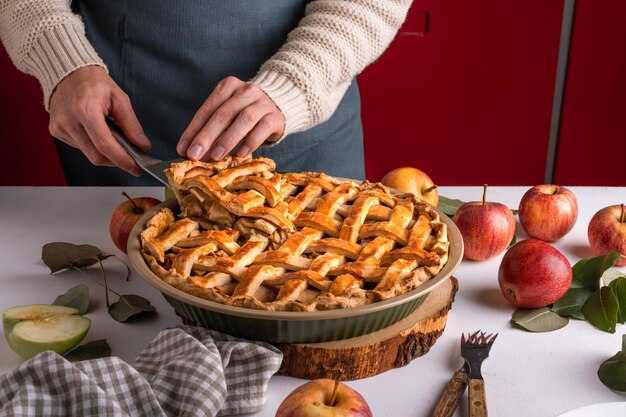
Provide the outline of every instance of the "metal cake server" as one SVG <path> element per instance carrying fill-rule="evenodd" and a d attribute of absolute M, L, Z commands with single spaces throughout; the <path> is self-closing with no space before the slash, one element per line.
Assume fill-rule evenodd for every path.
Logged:
<path fill-rule="evenodd" d="M 164 169 L 169 168 L 172 163 L 184 160 L 181 158 L 169 161 L 163 161 L 152 157 L 148 155 L 142 150 L 131 142 L 126 136 L 118 125 L 111 118 L 105 118 L 113 136 L 122 147 L 135 161 L 140 168 L 151 175 L 164 185 L 169 186 L 167 178 L 164 172 Z"/>

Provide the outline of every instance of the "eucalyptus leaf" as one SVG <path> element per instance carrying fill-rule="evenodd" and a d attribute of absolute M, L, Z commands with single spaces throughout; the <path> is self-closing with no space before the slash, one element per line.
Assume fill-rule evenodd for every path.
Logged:
<path fill-rule="evenodd" d="M 142 313 L 155 311 L 155 307 L 146 299 L 140 296 L 131 294 L 124 295 L 121 295 L 119 300 L 115 303 L 111 304 L 108 310 L 109 313 L 116 321 L 123 322 L 134 316 Z"/>
<path fill-rule="evenodd" d="M 84 315 L 88 309 L 90 299 L 89 298 L 89 289 L 85 284 L 80 284 L 70 289 L 65 293 L 59 296 L 53 301 L 52 305 L 57 305 L 71 307 L 77 309 L 80 315 Z"/>
<path fill-rule="evenodd" d="M 618 352 L 613 356 L 602 363 L 597 372 L 599 378 L 602 383 L 609 388 L 615 391 L 626 394 L 626 335 L 622 335 L 622 350 Z"/>
<path fill-rule="evenodd" d="M 542 308 L 530 309 L 516 309 L 513 314 L 512 318 L 512 322 L 524 329 L 533 332 L 547 332 L 557 330 L 564 327 L 569 323 L 569 319 L 567 317 L 563 317 L 553 312 L 547 307 L 540 307 Z"/>
<path fill-rule="evenodd" d="M 560 299 L 553 304 L 552 311 L 562 316 L 567 316 L 582 320 L 585 319 L 582 309 L 583 306 L 588 299 L 594 292 L 586 288 L 570 288 Z"/>
<path fill-rule="evenodd" d="M 107 357 L 111 355 L 111 349 L 105 339 L 102 339 L 86 343 L 77 347 L 65 355 L 64 356 L 68 361 L 74 362 L 92 359 Z"/>
<path fill-rule="evenodd" d="M 460 200 L 456 199 L 452 199 L 439 195 L 437 207 L 448 216 L 454 216 L 459 207 L 465 203 Z"/>
<path fill-rule="evenodd" d="M 620 277 L 610 282 L 608 286 L 612 289 L 616 296 L 618 302 L 617 317 L 617 322 L 623 324 L 626 322 L 626 277 Z"/>
<path fill-rule="evenodd" d="M 584 304 L 582 310 L 586 320 L 591 324 L 599 329 L 610 333 L 614 333 L 618 314 L 618 303 L 617 298 L 614 292 L 610 287 L 604 286 L 594 293 Z"/>
<path fill-rule="evenodd" d="M 52 242 L 44 245 L 42 249 L 42 260 L 50 269 L 52 273 L 62 270 L 72 268 L 83 268 L 94 264 L 101 260 L 108 258 L 113 255 L 104 253 L 98 248 L 92 245 L 80 245 L 64 242 Z"/>
<path fill-rule="evenodd" d="M 572 268 L 572 287 L 586 288 L 592 291 L 596 291 L 600 285 L 600 278 L 604 273 L 607 270 L 613 266 L 616 260 L 620 259 L 620 254 L 614 251 L 610 253 L 588 259 L 579 260 Z"/>
<path fill-rule="evenodd" d="M 608 269 L 603 273 L 603 274 L 601 278 L 604 285 L 609 285 L 611 282 L 620 277 L 626 277 L 626 273 L 625 273 L 619 269 L 613 267 Z"/>

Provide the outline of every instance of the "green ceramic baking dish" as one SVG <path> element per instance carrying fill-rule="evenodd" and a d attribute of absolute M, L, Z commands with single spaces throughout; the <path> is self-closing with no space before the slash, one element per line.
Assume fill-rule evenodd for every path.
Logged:
<path fill-rule="evenodd" d="M 439 210 L 440 217 L 447 225 L 450 244 L 448 261 L 437 275 L 416 289 L 392 299 L 357 307 L 339 310 L 307 312 L 264 311 L 224 305 L 193 296 L 177 289 L 165 283 L 151 271 L 141 255 L 139 235 L 145 227 L 145 223 L 161 208 L 168 207 L 174 211 L 178 211 L 178 202 L 174 199 L 166 201 L 155 207 L 141 218 L 134 227 L 129 237 L 127 252 L 134 269 L 151 285 L 158 289 L 178 314 L 198 325 L 247 339 L 279 343 L 314 343 L 356 337 L 382 329 L 404 318 L 417 309 L 434 288 L 449 278 L 461 262 L 463 255 L 463 241 L 459 231 L 450 218 Z"/>

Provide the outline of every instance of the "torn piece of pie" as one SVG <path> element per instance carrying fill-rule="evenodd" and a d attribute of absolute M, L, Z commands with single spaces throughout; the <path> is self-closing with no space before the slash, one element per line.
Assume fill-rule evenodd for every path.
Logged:
<path fill-rule="evenodd" d="M 150 219 L 141 235 L 142 254 L 153 272 L 168 284 L 197 297 L 233 306 L 279 311 L 312 311 L 353 307 L 391 298 L 412 290 L 436 275 L 448 259 L 447 229 L 436 210 L 411 194 L 392 194 L 388 188 L 379 183 L 361 183 L 334 178 L 322 173 L 277 173 L 273 160 L 265 158 L 242 158 L 229 156 L 222 161 L 211 163 L 187 161 L 172 164 L 166 173 L 179 203 L 180 214 L 164 208 Z"/>

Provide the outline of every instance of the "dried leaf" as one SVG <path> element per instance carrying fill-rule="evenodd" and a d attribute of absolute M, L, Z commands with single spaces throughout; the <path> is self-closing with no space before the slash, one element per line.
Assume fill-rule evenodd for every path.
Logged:
<path fill-rule="evenodd" d="M 74 308 L 78 310 L 79 314 L 83 315 L 87 312 L 89 304 L 89 289 L 85 284 L 80 284 L 70 289 L 65 293 L 59 296 L 54 300 L 52 304 L 55 305 L 65 306 Z"/>
<path fill-rule="evenodd" d="M 610 282 L 609 286 L 613 291 L 616 296 L 618 302 L 617 317 L 617 322 L 623 324 L 626 322 L 626 277 L 620 277 Z"/>
<path fill-rule="evenodd" d="M 455 199 L 451 199 L 440 195 L 438 201 L 437 207 L 444 213 L 449 216 L 454 216 L 459 207 L 465 203 L 461 200 Z"/>
<path fill-rule="evenodd" d="M 560 299 L 553 304 L 552 311 L 562 316 L 569 316 L 577 319 L 584 320 L 585 318 L 582 309 L 583 306 L 588 299 L 594 292 L 586 288 L 570 288 Z"/>
<path fill-rule="evenodd" d="M 592 325 L 599 329 L 610 333 L 614 333 L 618 314 L 618 303 L 617 298 L 613 290 L 609 287 L 606 286 L 601 288 L 592 295 L 583 306 L 582 310 L 585 318 Z"/>
<path fill-rule="evenodd" d="M 116 321 L 123 322 L 134 316 L 142 313 L 155 311 L 155 307 L 146 299 L 140 296 L 131 294 L 127 294 L 125 295 L 121 295 L 119 300 L 115 303 L 111 304 L 108 310 L 109 313 Z"/>
<path fill-rule="evenodd" d="M 586 288 L 592 291 L 596 291 L 600 285 L 600 278 L 605 272 L 605 271 L 613 266 L 616 260 L 620 259 L 620 254 L 614 251 L 605 255 L 598 256 L 593 258 L 580 260 L 572 268 L 572 288 Z"/>
<path fill-rule="evenodd" d="M 617 392 L 626 393 L 626 335 L 622 335 L 622 350 L 618 352 L 613 356 L 601 364 L 597 372 L 599 378 L 602 383 L 609 388 Z"/>
<path fill-rule="evenodd" d="M 63 269 L 74 268 L 83 268 L 94 264 L 101 260 L 108 258 L 113 255 L 104 253 L 98 248 L 92 245 L 80 245 L 64 242 L 52 242 L 44 245 L 42 249 L 42 260 L 50 269 L 52 274 Z"/>
<path fill-rule="evenodd" d="M 565 326 L 569 323 L 569 319 L 561 316 L 553 312 L 547 307 L 540 307 L 542 308 L 530 309 L 519 309 L 515 310 L 512 317 L 512 321 L 517 325 L 531 332 L 547 332 L 557 330 Z"/>
<path fill-rule="evenodd" d="M 92 359 L 107 357 L 111 355 L 111 349 L 106 340 L 107 339 L 103 339 L 86 343 L 77 347 L 65 355 L 64 356 L 68 361 L 74 362 Z"/>

